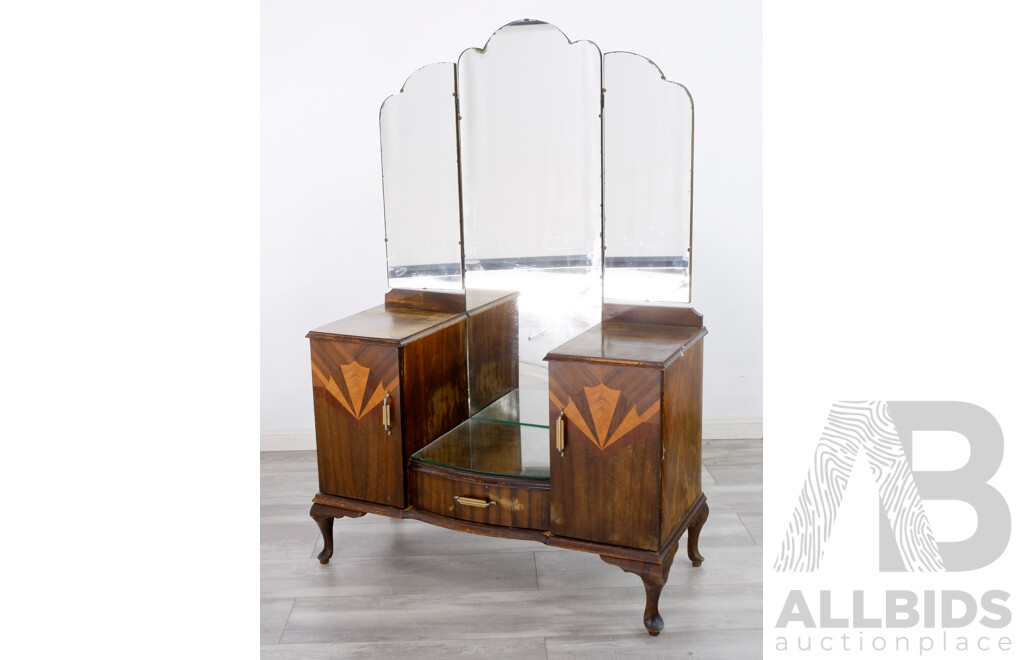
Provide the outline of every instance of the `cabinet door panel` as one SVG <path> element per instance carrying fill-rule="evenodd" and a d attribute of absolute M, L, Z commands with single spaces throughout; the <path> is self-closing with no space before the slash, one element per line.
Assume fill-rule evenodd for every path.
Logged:
<path fill-rule="evenodd" d="M 660 546 L 661 464 L 662 457 L 661 426 L 662 371 L 658 369 L 552 362 L 549 367 L 551 440 L 551 530 L 555 535 L 657 551 Z M 555 447 L 556 425 L 560 412 L 563 416 L 564 456 Z"/>
<path fill-rule="evenodd" d="M 314 339 L 311 344 L 314 402 L 320 489 L 322 493 L 396 506 L 404 506 L 399 375 L 398 348 L 368 344 Z M 384 428 L 384 403 L 389 406 L 390 432 Z"/>

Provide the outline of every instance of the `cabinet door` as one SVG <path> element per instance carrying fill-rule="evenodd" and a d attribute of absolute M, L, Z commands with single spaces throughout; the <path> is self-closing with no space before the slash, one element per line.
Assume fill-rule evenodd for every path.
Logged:
<path fill-rule="evenodd" d="M 320 491 L 327 494 L 404 507 L 401 428 L 398 347 L 312 339 L 311 345 L 314 403 Z M 385 405 L 391 422 L 389 429 L 385 425 Z"/>
<path fill-rule="evenodd" d="M 656 551 L 660 546 L 661 476 L 662 457 L 661 424 L 662 370 L 652 368 L 625 367 L 557 361 L 549 364 L 549 411 L 551 427 L 551 532 L 560 536 Z M 560 453 L 555 445 L 559 422 L 564 432 L 564 451 Z"/>

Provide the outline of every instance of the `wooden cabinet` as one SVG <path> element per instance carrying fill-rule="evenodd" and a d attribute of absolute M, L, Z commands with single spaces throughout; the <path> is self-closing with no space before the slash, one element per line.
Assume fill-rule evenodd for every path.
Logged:
<path fill-rule="evenodd" d="M 552 441 L 551 454 L 552 506 L 551 532 L 560 536 L 649 550 L 660 548 L 660 507 L 662 438 L 661 409 L 662 398 L 661 373 L 655 369 L 569 362 L 555 362 L 550 367 L 552 429 L 564 437 L 563 449 Z"/>
<path fill-rule="evenodd" d="M 386 304 L 310 332 L 320 487 L 311 512 L 324 534 L 325 548 L 319 559 L 326 564 L 333 552 L 333 518 L 371 513 L 420 520 L 463 531 L 531 540 L 599 554 L 604 560 L 642 577 L 648 593 L 644 622 L 653 635 L 662 628 L 656 605 L 682 535 L 688 532 L 687 551 L 695 566 L 702 562 L 696 543 L 708 509 L 701 487 L 701 421 L 703 324 L 694 311 L 606 306 L 604 321 L 547 353 L 546 424 L 525 410 L 532 396 L 518 381 L 515 294 L 466 295 L 470 308 L 460 312 Z"/>
<path fill-rule="evenodd" d="M 706 331 L 701 327 L 605 322 L 550 353 L 551 474 L 551 532 L 557 536 L 658 552 L 671 537 L 701 494 L 700 470 L 701 368 L 702 339 Z"/>
<path fill-rule="evenodd" d="M 409 456 L 468 417 L 466 322 L 464 315 L 395 306 L 380 306 L 310 332 L 313 386 L 320 493 L 398 507 L 405 507 L 404 465 Z"/>
<path fill-rule="evenodd" d="M 389 422 L 399 418 L 403 409 L 399 384 L 399 348 L 390 346 L 360 343 L 338 339 L 311 339 L 314 409 L 317 443 L 319 486 L 323 493 L 395 506 L 404 506 L 402 463 L 402 425 Z"/>

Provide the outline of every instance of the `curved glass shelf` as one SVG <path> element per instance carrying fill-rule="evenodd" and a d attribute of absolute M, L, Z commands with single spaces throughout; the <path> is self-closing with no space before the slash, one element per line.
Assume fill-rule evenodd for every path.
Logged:
<path fill-rule="evenodd" d="M 487 420 L 474 417 L 464 422 L 411 456 L 411 460 L 461 470 L 494 475 L 540 479 L 550 479 L 549 452 L 549 428 L 507 422 Z"/>

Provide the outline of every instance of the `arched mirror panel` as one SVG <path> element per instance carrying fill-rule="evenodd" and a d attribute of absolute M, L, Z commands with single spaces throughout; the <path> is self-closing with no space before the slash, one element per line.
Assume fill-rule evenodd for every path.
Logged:
<path fill-rule="evenodd" d="M 443 290 L 459 290 L 463 289 L 456 124 L 455 67 L 454 63 L 438 63 L 421 68 L 408 79 L 400 92 L 387 98 L 380 109 L 381 153 L 387 242 L 388 280 L 392 288 Z"/>
<path fill-rule="evenodd" d="M 604 299 L 609 302 L 690 303 L 692 144 L 693 110 L 690 94 L 683 86 L 666 80 L 660 69 L 651 61 L 634 53 L 610 52 L 604 55 L 604 184 L 605 230 Z"/>

